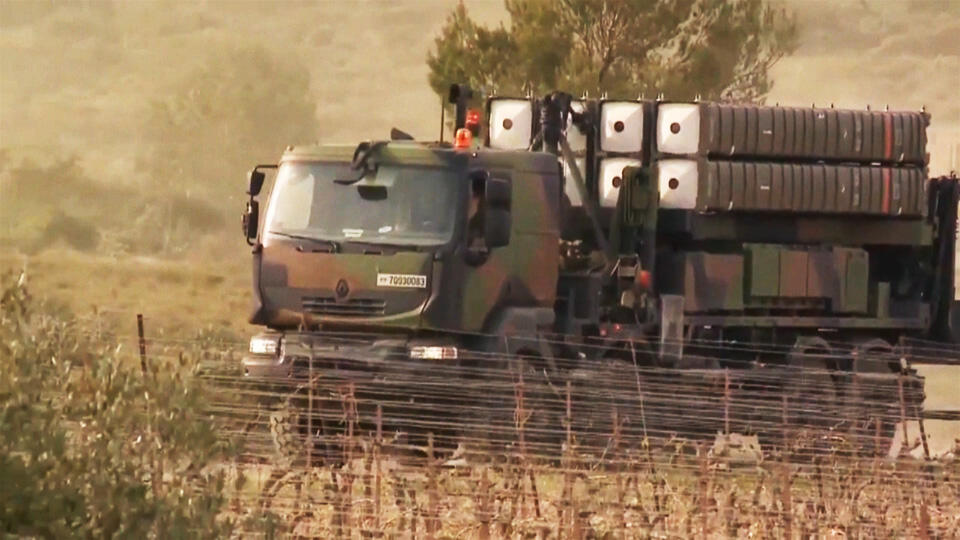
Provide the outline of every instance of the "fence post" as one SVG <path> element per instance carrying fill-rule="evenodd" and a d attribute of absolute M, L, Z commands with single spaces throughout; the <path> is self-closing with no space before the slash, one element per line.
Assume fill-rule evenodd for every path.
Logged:
<path fill-rule="evenodd" d="M 518 506 L 520 519 L 524 517 L 526 498 L 525 480 L 527 465 L 525 427 L 527 419 L 527 413 L 525 407 L 525 388 L 524 373 L 525 367 L 523 357 L 520 358 L 518 373 L 518 381 L 515 386 L 515 423 L 518 439 L 519 453 L 516 474 L 517 482 L 516 482 L 519 493 L 519 501 Z"/>
<path fill-rule="evenodd" d="M 147 370 L 146 359 L 146 348 L 143 315 L 139 313 L 136 316 L 137 320 L 139 353 L 142 373 L 146 374 Z"/>
<path fill-rule="evenodd" d="M 613 431 L 612 436 L 613 441 L 612 458 L 614 461 L 613 471 L 616 476 L 616 486 L 618 510 L 618 535 L 625 535 L 626 529 L 626 519 L 625 512 L 626 508 L 623 479 L 624 475 L 623 461 L 620 455 L 621 431 L 621 425 L 619 412 L 615 404 L 612 410 Z"/>
<path fill-rule="evenodd" d="M 374 497 L 374 528 L 378 535 L 382 532 L 380 528 L 381 504 L 381 470 L 380 457 L 382 450 L 382 405 L 378 403 L 376 411 L 376 439 L 374 447 L 375 486 Z"/>
<path fill-rule="evenodd" d="M 310 491 L 310 479 L 312 468 L 312 459 L 314 447 L 313 440 L 314 391 L 313 393 L 314 379 L 314 347 L 312 338 L 309 343 L 308 374 L 308 395 L 307 426 L 308 430 L 306 444 L 307 442 L 307 454 L 306 458 L 307 472 L 306 484 L 308 494 Z"/>
<path fill-rule="evenodd" d="M 146 405 L 148 418 L 147 431 L 148 448 L 150 448 L 150 461 L 152 465 L 151 478 L 152 489 L 155 497 L 159 499 L 161 496 L 161 487 L 163 475 L 163 467 L 162 459 L 156 455 L 156 447 L 154 444 L 154 435 L 152 409 L 149 399 Z M 138 343 L 141 369 L 142 375 L 147 376 L 146 346 L 143 315 L 139 313 L 136 315 L 138 331 Z"/>
<path fill-rule="evenodd" d="M 434 539 L 437 532 L 438 517 L 437 502 L 438 489 L 435 468 L 434 445 L 434 436 L 432 432 L 428 432 L 428 454 L 427 458 L 428 462 L 428 508 L 425 523 L 427 539 L 430 540 Z"/>
<path fill-rule="evenodd" d="M 560 529 L 557 536 L 562 536 L 564 531 L 567 530 L 567 538 L 572 537 L 573 533 L 568 527 L 572 527 L 572 518 L 573 506 L 571 501 L 573 493 L 572 484 L 572 414 L 571 381 L 566 380 L 566 389 L 565 418 L 566 438 L 566 442 L 564 446 L 562 459 L 564 472 L 564 480 L 561 501 Z"/>
<path fill-rule="evenodd" d="M 789 443 L 789 432 L 788 434 L 789 426 L 788 421 L 789 417 L 788 414 L 789 408 L 788 395 L 784 392 L 782 395 L 782 439 L 782 446 L 781 451 L 783 455 L 783 459 L 786 459 L 788 445 Z"/>
<path fill-rule="evenodd" d="M 478 515 L 480 523 L 479 540 L 490 540 L 490 519 L 491 519 L 489 507 L 489 482 L 487 474 L 487 469 L 485 466 L 481 472 L 480 485 L 481 499 L 478 505 Z"/>
<path fill-rule="evenodd" d="M 699 504 L 701 533 L 699 536 L 704 539 L 708 538 L 708 510 L 707 501 L 709 484 L 708 475 L 708 466 L 705 447 L 698 443 L 696 452 L 698 457 L 699 465 Z"/>
<path fill-rule="evenodd" d="M 730 434 L 730 385 L 729 368 L 725 368 L 724 371 L 724 434 Z"/>
<path fill-rule="evenodd" d="M 908 432 L 906 421 L 906 408 L 903 381 L 903 376 L 902 374 L 898 376 L 898 387 L 900 410 L 900 417 L 903 435 L 903 444 L 902 448 L 909 447 Z"/>

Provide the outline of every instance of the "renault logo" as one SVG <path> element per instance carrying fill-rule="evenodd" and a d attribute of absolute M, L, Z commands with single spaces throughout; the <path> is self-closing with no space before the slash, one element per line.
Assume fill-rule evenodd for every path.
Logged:
<path fill-rule="evenodd" d="M 337 282 L 335 290 L 336 294 L 339 298 L 344 298 L 349 294 L 350 290 L 348 283 L 343 279 L 341 279 Z"/>

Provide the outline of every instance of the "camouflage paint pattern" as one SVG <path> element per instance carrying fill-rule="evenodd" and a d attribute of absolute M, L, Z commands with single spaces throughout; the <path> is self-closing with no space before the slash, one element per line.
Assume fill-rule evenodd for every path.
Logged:
<path fill-rule="evenodd" d="M 497 313 L 507 307 L 536 307 L 552 309 L 555 300 L 558 265 L 558 213 L 560 181 L 556 159 L 550 155 L 467 149 L 462 150 L 393 141 L 382 148 L 376 158 L 382 163 L 439 166 L 454 171 L 454 181 L 458 182 L 459 210 L 452 241 L 443 246 L 415 251 L 378 245 L 375 251 L 312 252 L 298 241 L 261 234 L 260 253 L 254 253 L 259 304 L 250 322 L 276 328 L 318 327 L 328 329 L 485 331 Z M 466 255 L 468 230 L 466 224 L 471 192 L 467 171 L 484 168 L 493 176 L 512 181 L 512 222 L 509 245 L 491 249 L 481 261 L 470 261 Z M 350 162 L 353 147 L 312 146 L 290 148 L 280 162 Z M 378 286 L 377 274 L 426 275 L 426 288 L 391 288 Z"/>

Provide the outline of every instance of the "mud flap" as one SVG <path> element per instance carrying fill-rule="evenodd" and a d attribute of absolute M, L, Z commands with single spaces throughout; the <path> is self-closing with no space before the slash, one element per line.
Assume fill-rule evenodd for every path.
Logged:
<path fill-rule="evenodd" d="M 659 298 L 661 303 L 660 338 L 660 348 L 659 355 L 661 364 L 667 366 L 674 366 L 679 365 L 683 357 L 684 323 L 684 297 L 680 295 L 663 295 Z"/>

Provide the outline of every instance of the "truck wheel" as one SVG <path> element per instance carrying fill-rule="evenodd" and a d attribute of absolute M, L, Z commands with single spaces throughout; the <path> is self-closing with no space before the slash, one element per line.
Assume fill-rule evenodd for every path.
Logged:
<path fill-rule="evenodd" d="M 900 418 L 899 398 L 900 356 L 895 348 L 882 339 L 869 339 L 854 345 L 850 371 L 844 382 L 843 393 L 843 414 L 846 421 L 849 440 L 857 452 L 869 455 L 880 455 L 888 452 Z"/>
<path fill-rule="evenodd" d="M 534 351 L 520 351 L 516 358 L 514 405 L 515 444 L 519 445 L 521 434 L 525 445 L 525 453 L 529 456 L 550 460 L 559 459 L 561 455 L 561 443 L 564 432 L 565 396 L 560 382 L 555 371 L 553 379 L 545 361 Z"/>
<path fill-rule="evenodd" d="M 807 428 L 817 430 L 831 429 L 841 422 L 838 394 L 835 381 L 842 359 L 825 340 L 818 336 L 799 337 L 787 359 L 787 365 L 795 370 L 792 379 L 784 382 L 784 392 L 787 397 L 787 421 L 793 427 Z M 774 411 L 780 412 L 783 408 L 775 406 Z M 779 425 L 782 419 L 778 418 L 773 425 Z M 770 393 L 774 393 L 771 382 Z"/>

